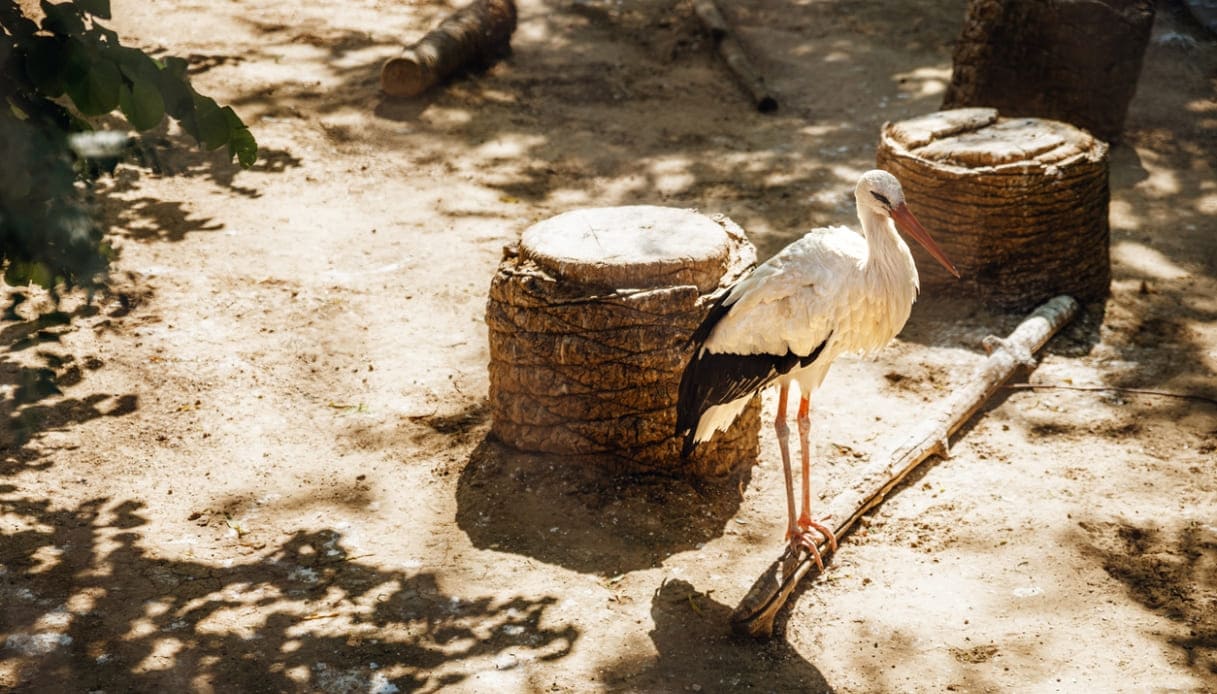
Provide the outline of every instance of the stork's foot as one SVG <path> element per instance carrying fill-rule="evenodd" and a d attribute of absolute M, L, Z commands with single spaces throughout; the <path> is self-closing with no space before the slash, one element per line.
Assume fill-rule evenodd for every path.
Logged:
<path fill-rule="evenodd" d="M 822 523 L 810 520 L 806 515 L 799 517 L 796 527 L 791 527 L 787 533 L 787 539 L 791 546 L 792 552 L 797 555 L 802 550 L 806 550 L 820 571 L 824 571 L 824 557 L 818 546 L 821 539 L 828 543 L 829 550 L 835 552 L 837 548 L 837 543 L 835 535 L 832 530 Z"/>
<path fill-rule="evenodd" d="M 837 540 L 833 531 L 821 521 L 828 521 L 832 516 L 827 516 L 819 521 L 813 521 L 805 511 L 798 519 L 797 523 L 800 529 L 805 533 L 807 533 L 814 529 L 817 532 L 827 541 L 831 551 L 835 552 L 837 549 Z"/>

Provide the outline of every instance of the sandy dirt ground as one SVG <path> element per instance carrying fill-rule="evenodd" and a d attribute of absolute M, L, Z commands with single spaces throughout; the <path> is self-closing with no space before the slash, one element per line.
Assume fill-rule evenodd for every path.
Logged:
<path fill-rule="evenodd" d="M 486 294 L 502 250 L 531 223 L 579 206 L 652 203 L 726 214 L 744 227 L 764 259 L 814 225 L 851 222 L 855 176 L 872 166 L 881 124 L 938 108 L 964 2 L 742 2 L 728 12 L 782 102 L 777 114 L 758 115 L 724 72 L 684 1 L 522 0 L 513 56 L 493 69 L 411 101 L 378 96 L 378 67 L 454 7 L 412 0 L 115 3 L 113 26 L 130 44 L 189 57 L 199 89 L 237 107 L 263 148 L 251 171 L 199 151 L 173 128 L 161 132 L 164 175 L 127 165 L 102 183 L 102 207 L 116 245 L 115 291 L 86 306 L 72 298 L 70 325 L 36 320 L 32 301 L 0 326 L 0 690 L 39 692 L 774 691 L 839 692 L 1217 692 L 1217 44 L 1173 4 L 1162 4 L 1124 139 L 1111 153 L 1112 295 L 1066 328 L 1024 383 L 1119 387 L 1119 391 L 1007 389 L 958 434 L 951 456 L 920 471 L 844 541 L 827 574 L 798 590 L 768 643 L 732 638 L 726 616 L 782 546 L 784 498 L 776 441 L 766 425 L 758 464 L 726 480 L 692 481 L 618 474 L 508 450 L 488 437 Z M 840 359 L 814 404 L 814 492 L 828 500 L 869 460 L 889 454 L 924 412 L 969 378 L 987 334 L 1006 334 L 1022 317 L 929 293 L 900 337 L 874 360 Z M 36 385 L 53 371 L 63 394 L 38 397 Z"/>

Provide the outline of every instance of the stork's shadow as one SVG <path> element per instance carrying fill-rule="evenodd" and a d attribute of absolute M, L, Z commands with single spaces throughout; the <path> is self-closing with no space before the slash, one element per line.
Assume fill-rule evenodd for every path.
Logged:
<path fill-rule="evenodd" d="M 830 694 L 833 690 L 817 667 L 780 637 L 761 642 L 731 634 L 727 626 L 731 609 L 682 579 L 664 582 L 655 592 L 650 609 L 654 626 L 650 634 L 658 657 L 628 658 L 616 662 L 604 671 L 604 680 L 612 691 L 770 691 Z"/>
<path fill-rule="evenodd" d="M 749 467 L 717 480 L 698 480 L 618 471 L 595 459 L 518 452 L 489 436 L 476 447 L 461 474 L 457 490 L 457 523 L 476 547 L 516 553 L 584 573 L 609 576 L 659 566 L 668 556 L 695 548 L 722 535 L 726 522 L 739 511 L 742 489 L 751 480 Z"/>

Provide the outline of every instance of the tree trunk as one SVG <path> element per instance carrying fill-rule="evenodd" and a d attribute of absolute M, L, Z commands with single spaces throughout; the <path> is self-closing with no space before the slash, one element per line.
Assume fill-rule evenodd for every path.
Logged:
<path fill-rule="evenodd" d="M 492 283 L 487 311 L 490 345 L 490 399 L 493 417 L 492 432 L 503 442 L 521 450 L 562 454 L 624 466 L 692 476 L 716 476 L 755 462 L 758 453 L 759 399 L 755 399 L 732 428 L 699 447 L 690 460 L 681 460 L 675 429 L 679 380 L 692 351 L 689 337 L 704 317 L 714 294 L 738 279 L 755 261 L 755 252 L 740 228 L 726 218 L 711 219 L 691 211 L 649 206 L 576 210 L 536 224 L 524 233 L 520 246 L 509 248 Z"/>
<path fill-rule="evenodd" d="M 1110 280 L 1108 206 L 1108 144 L 1069 124 L 1034 118 L 1000 118 L 994 109 L 972 108 L 939 112 L 884 126 L 877 155 L 877 165 L 901 179 L 908 203 L 962 273 L 959 281 L 951 277 L 918 246 L 912 248 L 923 286 L 933 285 L 936 291 L 977 294 L 986 303 L 1005 308 L 1026 308 L 1056 294 L 1070 294 L 1086 301 L 1106 298 Z"/>
<path fill-rule="evenodd" d="M 1109 142 L 1118 140 L 1135 89 L 1154 16 L 1153 0 L 969 0 L 962 31 L 954 52 L 954 71 L 942 105 L 944 109 L 972 106 L 995 107 L 1007 116 L 1032 116 L 1060 120 L 1076 125 Z"/>

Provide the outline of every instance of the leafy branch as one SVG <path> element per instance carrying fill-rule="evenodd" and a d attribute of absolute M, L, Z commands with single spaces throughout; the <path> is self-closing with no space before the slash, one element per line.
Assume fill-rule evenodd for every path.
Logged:
<path fill-rule="evenodd" d="M 59 286 L 98 287 L 112 256 L 87 201 L 85 185 L 96 172 L 88 159 L 90 118 L 118 111 L 136 131 L 155 129 L 167 115 L 208 151 L 223 147 L 246 168 L 258 158 L 255 138 L 233 109 L 197 92 L 190 83 L 186 61 L 177 57 L 155 58 L 135 48 L 122 45 L 117 34 L 99 22 L 110 18 L 110 0 L 72 0 L 57 3 L 41 0 L 41 22 L 37 22 L 15 3 L 0 3 L 0 156 L 0 262 L 4 282 L 15 287 L 33 283 L 55 292 Z"/>

